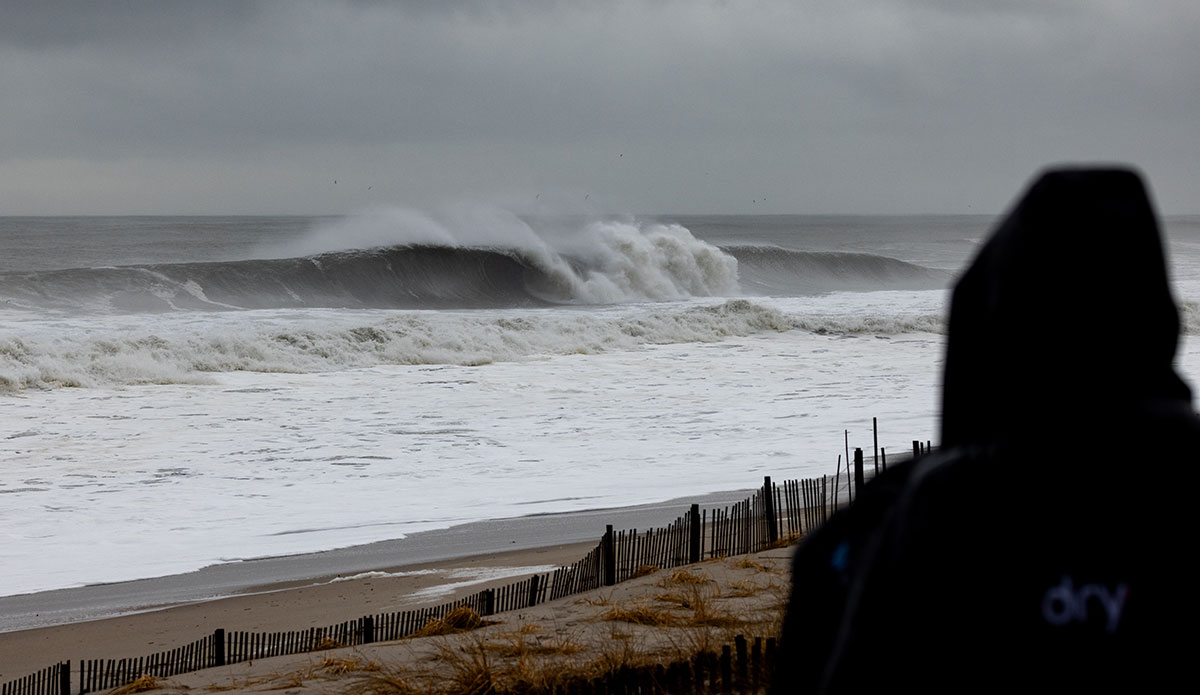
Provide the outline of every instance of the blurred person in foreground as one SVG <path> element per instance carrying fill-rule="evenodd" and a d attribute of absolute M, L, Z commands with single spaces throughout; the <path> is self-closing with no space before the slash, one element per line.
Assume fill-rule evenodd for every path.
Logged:
<path fill-rule="evenodd" d="M 803 541 L 794 558 L 792 598 L 784 622 L 775 693 L 934 692 L 1140 692 L 1195 688 L 1191 665 L 1195 604 L 1191 558 L 1196 524 L 1188 512 L 1200 447 L 1200 422 L 1192 408 L 1190 391 L 1172 367 L 1180 328 L 1156 217 L 1138 174 L 1127 169 L 1059 169 L 1041 174 L 988 239 L 953 291 L 945 357 L 940 451 L 889 470 L 864 487 L 853 505 Z"/>

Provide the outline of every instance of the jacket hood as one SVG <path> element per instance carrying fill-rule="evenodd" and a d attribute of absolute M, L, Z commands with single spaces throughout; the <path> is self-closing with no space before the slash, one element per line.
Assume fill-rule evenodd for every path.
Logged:
<path fill-rule="evenodd" d="M 1179 332 L 1178 311 L 1171 295 L 1158 223 L 1139 175 L 1128 169 L 1052 169 L 1039 176 L 993 232 L 955 286 L 951 300 L 943 383 L 942 446 L 1013 442 L 1150 402 L 1175 401 L 1190 406 L 1191 392 L 1172 368 Z"/>

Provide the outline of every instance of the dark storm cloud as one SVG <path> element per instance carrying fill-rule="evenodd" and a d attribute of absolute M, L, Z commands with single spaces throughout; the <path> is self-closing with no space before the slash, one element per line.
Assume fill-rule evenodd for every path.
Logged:
<path fill-rule="evenodd" d="M 23 91 L 45 107 L 31 111 L 29 120 L 62 122 L 48 142 L 28 141 L 29 148 L 58 147 L 63 150 L 190 147 L 323 141 L 434 140 L 487 137 L 548 140 L 592 134 L 637 133 L 680 123 L 731 117 L 720 98 L 738 98 L 737 81 L 753 87 L 760 66 L 721 53 L 733 47 L 703 44 L 703 38 L 685 36 L 688 26 L 660 13 L 654 26 L 632 27 L 607 24 L 634 20 L 617 11 L 425 11 L 403 12 L 385 3 L 304 4 L 262 11 L 256 24 L 208 22 L 199 30 L 165 36 L 151 32 L 132 32 L 118 21 L 99 26 L 86 37 L 88 52 L 48 51 L 29 57 L 42 72 L 30 71 Z M 732 83 L 717 94 L 695 80 Z M 160 15 L 145 26 L 171 25 Z"/>
<path fill-rule="evenodd" d="M 122 211 L 153 203 L 156 211 L 345 211 L 361 204 L 414 202 L 434 196 L 520 196 L 548 189 L 591 194 L 617 209 L 749 211 L 766 197 L 777 211 L 996 210 L 1035 167 L 1058 159 L 1124 159 L 1146 167 L 1166 201 L 1189 210 L 1200 150 L 1192 120 L 1200 105 L 1200 54 L 1195 45 L 1196 11 L 1186 2 L 1151 2 L 1133 9 L 1116 2 L 937 2 L 932 0 L 837 2 L 391 2 L 361 0 L 350 2 L 167 2 L 18 4 L 0 25 L 0 123 L 0 207 Z M 373 190 L 373 199 L 329 186 L 336 171 Z"/>
<path fill-rule="evenodd" d="M 189 0 L 133 1 L 61 0 L 29 1 L 17 0 L 5 4 L 3 20 L 0 24 L 0 43 L 17 45 L 33 49 L 50 49 L 128 41 L 141 41 L 153 36 L 155 41 L 168 40 L 193 34 L 220 31 L 226 27 L 251 20 L 258 13 L 259 5 L 241 0 Z"/>

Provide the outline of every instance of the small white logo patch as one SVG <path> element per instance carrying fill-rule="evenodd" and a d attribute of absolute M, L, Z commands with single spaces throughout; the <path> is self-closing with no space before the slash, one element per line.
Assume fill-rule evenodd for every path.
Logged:
<path fill-rule="evenodd" d="M 1118 584 L 1111 592 L 1106 586 L 1094 583 L 1085 585 L 1075 589 L 1073 577 L 1063 576 L 1061 582 L 1047 590 L 1042 601 L 1042 613 L 1045 620 L 1054 626 L 1064 626 L 1074 622 L 1086 623 L 1092 606 L 1098 605 L 1104 612 L 1107 619 L 1106 630 L 1109 634 L 1114 633 L 1120 621 L 1128 589 L 1126 584 Z"/>

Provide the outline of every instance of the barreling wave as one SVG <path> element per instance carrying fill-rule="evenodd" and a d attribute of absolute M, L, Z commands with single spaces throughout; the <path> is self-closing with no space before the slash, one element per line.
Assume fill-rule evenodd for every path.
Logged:
<path fill-rule="evenodd" d="M 450 364 L 477 365 L 558 355 L 600 354 L 655 345 L 716 342 L 730 338 L 799 330 L 823 334 L 887 334 L 942 330 L 938 316 L 815 316 L 794 314 L 745 299 L 731 299 L 715 305 L 678 303 L 596 311 L 424 312 L 352 313 L 312 310 L 298 316 L 293 312 L 262 311 L 228 314 L 220 321 L 167 317 L 155 321 L 152 328 L 138 328 L 137 318 L 120 318 L 101 326 L 89 321 L 90 330 L 77 330 L 70 320 L 28 335 L 0 335 L 0 394 L 47 388 L 151 384 L 211 384 L 215 373 L 242 371 L 285 373 L 312 373 L 386 365 Z"/>
<path fill-rule="evenodd" d="M 773 246 L 728 246 L 722 249 L 737 259 L 739 266 L 739 284 L 747 294 L 794 296 L 835 291 L 859 291 L 885 289 L 935 289 L 945 287 L 950 278 L 946 273 L 885 256 L 861 253 L 796 251 Z"/>
<path fill-rule="evenodd" d="M 331 253 L 299 258 L 88 268 L 0 276 L 0 283 L 9 306 L 68 310 L 75 308 L 124 312 L 223 309 L 305 308 L 471 308 L 531 305 L 545 303 L 530 290 L 538 286 L 553 291 L 553 279 L 516 254 L 484 249 L 414 246 Z"/>
<path fill-rule="evenodd" d="M 920 289 L 943 287 L 947 279 L 942 273 L 891 258 L 867 254 L 803 252 L 768 246 L 735 246 L 722 249 L 695 238 L 679 225 L 652 225 L 644 229 L 632 224 L 604 223 L 591 226 L 586 244 L 562 253 L 544 244 L 513 248 L 412 244 L 322 253 L 294 258 L 137 265 L 0 274 L 0 305 L 10 309 L 88 314 L 221 310 L 315 308 L 444 309 L 512 308 L 557 305 L 597 305 L 686 299 L 691 297 L 760 295 L 797 296 L 847 290 Z"/>
<path fill-rule="evenodd" d="M 588 246 L 572 256 L 538 244 L 512 248 L 430 244 L 410 244 L 323 253 L 297 258 L 143 265 L 0 274 L 0 304 L 15 309 L 100 312 L 107 313 L 286 308 L 464 309 L 661 301 L 706 296 L 737 296 L 737 260 L 676 225 L 653 225 L 646 230 L 631 224 L 596 225 Z"/>

